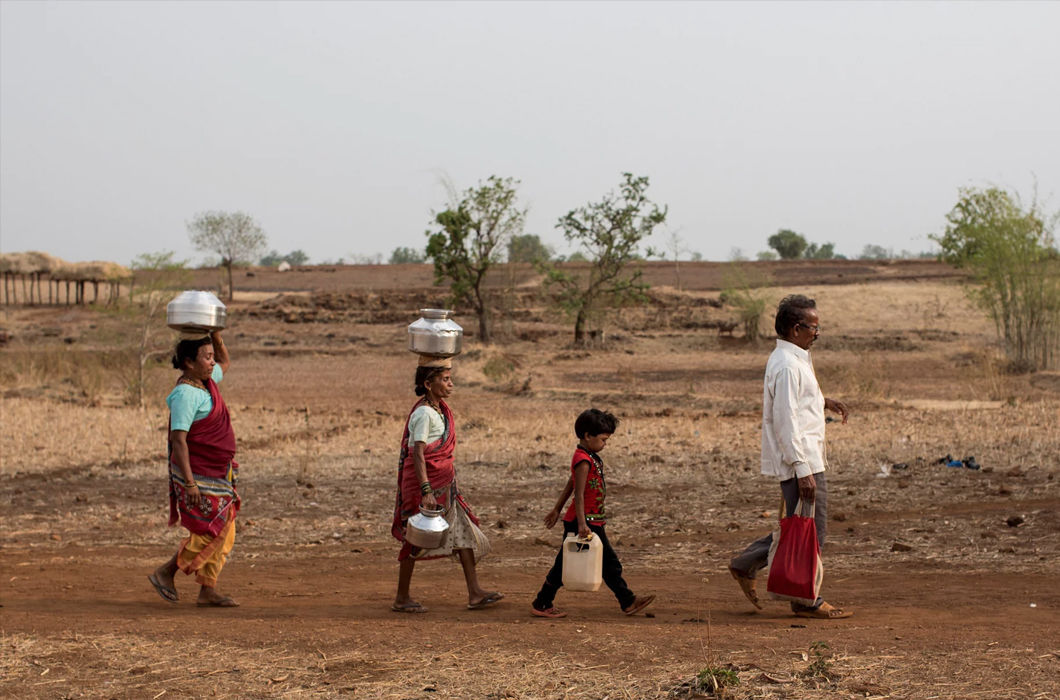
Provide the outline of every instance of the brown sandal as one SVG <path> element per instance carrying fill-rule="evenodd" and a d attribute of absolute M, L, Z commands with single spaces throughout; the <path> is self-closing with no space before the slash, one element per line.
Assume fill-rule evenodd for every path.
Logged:
<path fill-rule="evenodd" d="M 566 617 L 568 613 L 558 610 L 555 606 L 542 610 L 532 607 L 530 612 L 533 616 L 552 619 L 557 619 Z"/>
<path fill-rule="evenodd" d="M 758 599 L 756 588 L 756 580 L 748 576 L 734 568 L 730 567 L 729 572 L 737 582 L 745 596 L 758 610 L 762 610 L 763 608 Z"/>
<path fill-rule="evenodd" d="M 853 611 L 846 611 L 835 607 L 824 601 L 818 608 L 811 610 L 805 610 L 795 611 L 795 615 L 799 617 L 831 620 L 847 618 L 853 615 Z"/>
<path fill-rule="evenodd" d="M 149 581 L 161 597 L 168 602 L 175 603 L 179 600 L 179 596 L 176 590 L 167 586 L 158 578 L 156 573 L 153 573 L 148 576 Z"/>
<path fill-rule="evenodd" d="M 652 603 L 656 597 L 653 593 L 652 595 L 637 597 L 629 607 L 622 610 L 628 616 L 634 615 L 642 610 Z"/>

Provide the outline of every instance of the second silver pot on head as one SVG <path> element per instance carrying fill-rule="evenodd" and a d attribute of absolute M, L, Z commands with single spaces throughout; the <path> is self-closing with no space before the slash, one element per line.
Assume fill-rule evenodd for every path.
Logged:
<path fill-rule="evenodd" d="M 176 330 L 206 330 L 210 331 L 223 329 L 226 324 L 226 306 L 212 293 L 205 291 L 185 291 L 180 294 L 167 305 L 167 325 Z"/>
<path fill-rule="evenodd" d="M 450 319 L 453 311 L 441 309 L 420 309 L 421 318 L 408 326 L 409 344 L 409 350 L 416 353 L 440 357 L 450 357 L 460 354 L 462 347 L 462 327 Z"/>

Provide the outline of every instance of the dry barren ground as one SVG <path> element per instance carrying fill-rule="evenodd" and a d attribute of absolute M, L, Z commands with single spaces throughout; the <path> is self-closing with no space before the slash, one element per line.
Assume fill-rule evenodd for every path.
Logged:
<path fill-rule="evenodd" d="M 825 592 L 830 601 L 857 611 L 852 619 L 831 623 L 793 618 L 779 602 L 754 615 L 724 570 L 732 552 L 773 526 L 777 488 L 757 474 L 761 372 L 770 344 L 750 346 L 708 327 L 730 312 L 707 303 L 717 292 L 661 290 L 655 307 L 616 315 L 606 345 L 586 350 L 568 347 L 567 326 L 544 307 L 515 308 L 495 347 L 469 346 L 457 369 L 458 477 L 495 547 L 480 576 L 508 597 L 492 610 L 467 611 L 458 568 L 450 562 L 421 563 L 412 586 L 430 613 L 411 617 L 388 612 L 396 577 L 396 543 L 389 535 L 397 441 L 411 397 L 412 357 L 404 351 L 404 329 L 417 307 L 406 291 L 388 296 L 408 305 L 395 320 L 369 323 L 356 307 L 358 284 L 336 284 L 325 301 L 307 290 L 245 294 L 232 307 L 233 368 L 223 384 L 239 440 L 243 505 L 236 547 L 221 583 L 243 606 L 230 610 L 197 610 L 191 580 L 178 580 L 182 602 L 169 606 L 152 591 L 145 577 L 178 544 L 180 533 L 166 528 L 162 399 L 174 372 L 152 366 L 146 411 L 121 405 L 128 370 L 108 355 L 121 346 L 120 319 L 91 310 L 15 308 L 0 316 L 12 339 L 3 350 L 0 494 L 0 694 L 10 697 L 658 698 L 695 696 L 693 681 L 704 668 L 733 672 L 721 694 L 741 698 L 1050 698 L 1060 696 L 1060 494 L 1058 490 L 1060 375 L 1011 376 L 998 369 L 990 324 L 968 306 L 956 282 L 896 274 L 852 285 L 817 279 L 797 288 L 817 296 L 825 331 L 814 358 L 826 394 L 846 399 L 855 411 L 848 425 L 830 425 L 831 509 Z M 566 478 L 573 417 L 588 404 L 611 409 L 624 420 L 608 450 L 610 530 L 634 590 L 659 594 L 650 616 L 624 617 L 609 594 L 559 593 L 567 620 L 532 620 L 527 609 L 559 542 L 539 522 Z M 948 469 L 935 461 L 975 455 L 983 470 Z M 771 304 L 790 288 L 767 290 Z"/>

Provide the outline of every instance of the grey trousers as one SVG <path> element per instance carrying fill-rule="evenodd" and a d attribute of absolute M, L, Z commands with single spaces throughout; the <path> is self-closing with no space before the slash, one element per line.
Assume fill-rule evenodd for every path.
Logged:
<path fill-rule="evenodd" d="M 769 552 L 772 542 L 772 531 L 752 543 L 742 552 L 730 561 L 730 568 L 751 578 L 755 578 L 758 572 L 767 565 Z M 815 504 L 815 522 L 819 547 L 824 548 L 827 525 L 827 483 L 825 473 L 821 472 L 813 475 L 816 483 Z M 795 512 L 799 498 L 797 478 L 780 481 L 781 492 L 786 505 L 786 513 L 790 514 Z M 819 597 L 815 604 L 809 607 L 792 603 L 792 610 L 815 610 L 824 600 Z"/>

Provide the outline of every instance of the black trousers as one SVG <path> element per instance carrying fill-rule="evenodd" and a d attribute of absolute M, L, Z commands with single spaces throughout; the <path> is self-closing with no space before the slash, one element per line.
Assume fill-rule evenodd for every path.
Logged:
<path fill-rule="evenodd" d="M 634 602 L 636 596 L 629 588 L 622 576 L 623 568 L 614 550 L 610 544 L 603 525 L 595 525 L 590 523 L 588 528 L 598 537 L 603 545 L 602 572 L 603 581 L 614 594 L 623 610 Z M 533 603 L 533 607 L 539 610 L 544 610 L 552 607 L 556 594 L 562 586 L 562 567 L 563 551 L 561 547 L 554 564 L 546 576 L 544 583 Z M 578 527 L 576 522 L 563 521 L 564 529 L 563 537 L 570 533 L 578 534 Z"/>

